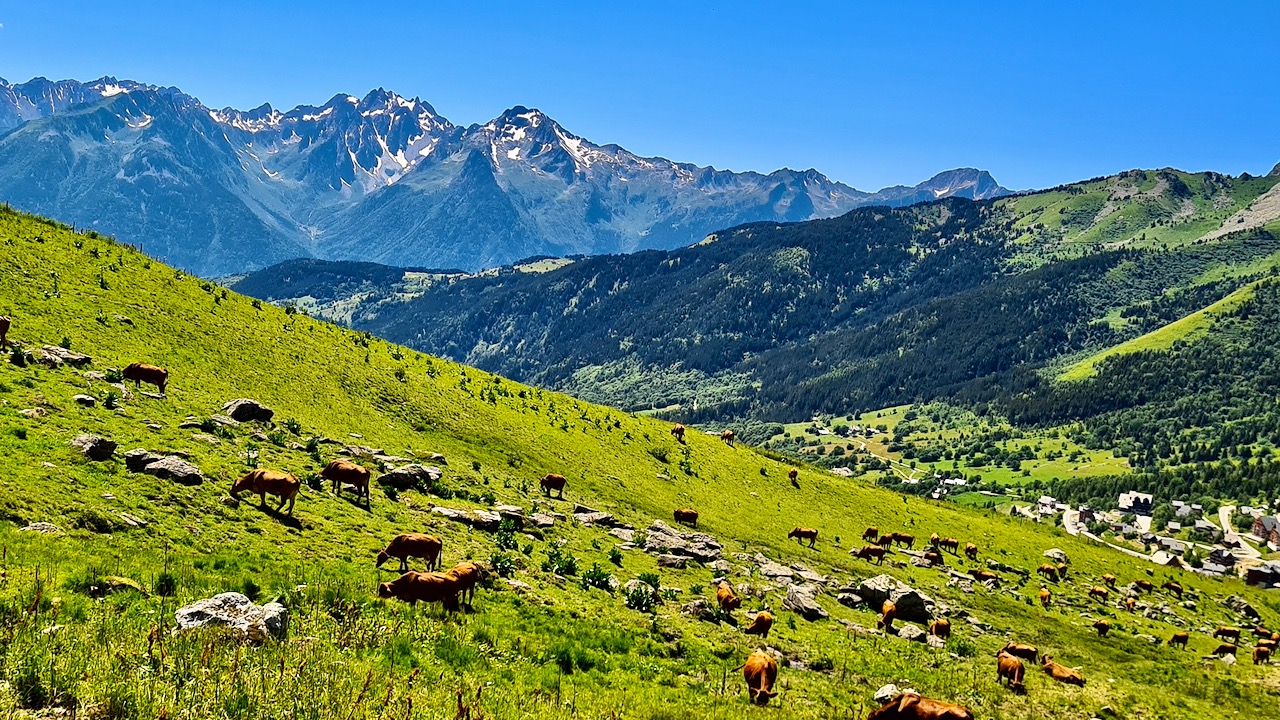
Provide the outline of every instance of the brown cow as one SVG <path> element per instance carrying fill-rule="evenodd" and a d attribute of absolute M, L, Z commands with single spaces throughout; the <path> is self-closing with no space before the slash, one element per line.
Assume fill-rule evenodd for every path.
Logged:
<path fill-rule="evenodd" d="M 942 618 L 931 622 L 928 629 L 929 634 L 935 636 L 945 639 L 950 637 L 952 628 L 949 620 Z"/>
<path fill-rule="evenodd" d="M 980 582 L 984 582 L 995 581 L 999 584 L 1000 579 L 998 575 L 992 572 L 979 569 L 980 568 L 972 568 L 967 571 L 974 579 Z"/>
<path fill-rule="evenodd" d="M 1130 597 L 1125 599 L 1124 603 L 1124 607 L 1128 612 L 1133 613 L 1135 610 L 1136 602 L 1134 598 Z"/>
<path fill-rule="evenodd" d="M 894 544 L 895 538 L 893 534 L 887 534 L 878 538 L 877 543 L 880 547 L 886 549 L 891 548 Z"/>
<path fill-rule="evenodd" d="M 1002 653 L 1025 659 L 1033 662 L 1037 662 L 1039 656 L 1037 647 L 1021 644 L 1010 641 L 1002 649 L 997 652 L 997 656 Z"/>
<path fill-rule="evenodd" d="M 3 349 L 7 347 L 7 333 L 11 326 L 11 321 L 9 317 L 5 316 L 0 316 L 0 349 Z"/>
<path fill-rule="evenodd" d="M 354 488 L 358 497 L 364 497 L 367 506 L 370 501 L 370 470 L 348 460 L 334 459 L 320 473 L 320 477 L 329 480 L 331 484 L 331 490 L 340 497 L 343 485 L 349 485 Z"/>
<path fill-rule="evenodd" d="M 1063 563 L 1058 563 L 1057 568 L 1058 574 L 1061 579 L 1066 579 L 1068 575 L 1069 568 L 1067 564 Z"/>
<path fill-rule="evenodd" d="M 878 565 L 883 565 L 884 559 L 886 552 L 884 548 L 873 546 L 865 546 L 858 550 L 850 550 L 851 554 L 858 558 L 873 561 Z"/>
<path fill-rule="evenodd" d="M 1272 653 L 1271 649 L 1261 645 L 1254 648 L 1252 656 L 1254 665 L 1263 664 L 1270 664 L 1270 658 Z"/>
<path fill-rule="evenodd" d="M 799 473 L 798 469 L 794 467 L 789 470 L 788 474 L 788 478 L 793 484 L 797 482 Z"/>
<path fill-rule="evenodd" d="M 1117 577 L 1110 574 L 1106 574 L 1102 576 L 1103 583 L 1109 588 L 1115 590 L 1116 589 Z"/>
<path fill-rule="evenodd" d="M 1212 637 L 1216 639 L 1222 639 L 1224 640 L 1230 638 L 1236 642 L 1239 641 L 1241 632 L 1239 628 L 1223 626 L 1217 629 L 1213 634 Z"/>
<path fill-rule="evenodd" d="M 400 572 L 404 573 L 409 571 L 408 562 L 409 558 L 414 557 L 426 560 L 427 570 L 430 571 L 439 568 L 439 560 L 442 548 L 442 542 L 439 538 L 417 533 L 405 533 L 397 536 L 390 541 L 384 550 L 380 551 L 377 556 L 376 567 L 379 567 L 392 557 L 400 560 Z"/>
<path fill-rule="evenodd" d="M 458 586 L 455 580 L 442 573 L 424 573 L 409 570 L 394 581 L 378 584 L 378 596 L 385 599 L 394 598 L 413 605 L 419 602 L 441 602 L 447 610 L 457 609 Z"/>
<path fill-rule="evenodd" d="M 886 599 L 882 605 L 882 616 L 878 621 L 878 626 L 884 628 L 886 632 L 891 632 L 893 623 L 896 618 L 896 605 L 890 600 Z"/>
<path fill-rule="evenodd" d="M 1212 654 L 1219 656 L 1223 656 L 1229 654 L 1235 657 L 1239 648 L 1236 644 L 1224 643 L 1218 646 L 1213 652 Z"/>
<path fill-rule="evenodd" d="M 1111 628 L 1110 622 L 1104 619 L 1093 623 L 1092 627 L 1097 631 L 1100 636 L 1105 638 L 1108 634 Z"/>
<path fill-rule="evenodd" d="M 289 506 L 287 514 L 292 516 L 295 502 L 301 486 L 299 481 L 293 474 L 263 469 L 257 469 L 249 472 L 236 481 L 230 491 L 232 497 L 238 499 L 240 493 L 248 492 L 259 494 L 262 507 L 266 507 L 266 495 L 270 494 L 281 498 L 276 510 L 281 511 L 287 501 Z"/>
<path fill-rule="evenodd" d="M 720 435 L 720 439 L 731 447 L 736 437 L 736 433 L 732 430 L 724 430 Z"/>
<path fill-rule="evenodd" d="M 941 541 L 940 536 L 936 533 L 932 533 L 929 539 L 929 543 L 931 547 L 938 548 Z"/>
<path fill-rule="evenodd" d="M 721 610 L 727 613 L 733 612 L 739 608 L 741 604 L 741 599 L 737 597 L 732 588 L 727 582 L 722 582 L 717 586 L 716 596 L 716 600 Z"/>
<path fill-rule="evenodd" d="M 686 428 L 681 424 L 677 424 L 671 428 L 670 433 L 679 443 L 684 444 L 685 442 L 685 436 Z"/>
<path fill-rule="evenodd" d="M 808 547 L 813 548 L 816 542 L 818 535 L 818 530 L 811 528 L 797 527 L 788 534 L 788 539 L 795 539 L 802 544 L 805 539 L 809 541 Z"/>
<path fill-rule="evenodd" d="M 760 611 L 754 618 L 751 625 L 743 631 L 746 634 L 752 634 L 767 638 L 773 623 L 773 617 L 768 611 Z"/>
<path fill-rule="evenodd" d="M 863 532 L 862 539 L 865 541 L 869 541 L 876 542 L 879 538 L 879 534 L 878 527 L 869 527 Z"/>
<path fill-rule="evenodd" d="M 1269 639 L 1261 639 L 1256 642 L 1256 646 L 1265 647 L 1270 650 L 1274 653 L 1279 643 L 1276 641 Z"/>
<path fill-rule="evenodd" d="M 165 395 L 169 373 L 166 369 L 144 363 L 132 363 L 123 370 L 121 375 L 124 380 L 133 380 L 137 389 L 142 381 L 157 387 L 160 394 Z"/>
<path fill-rule="evenodd" d="M 699 513 L 695 510 L 687 508 L 681 508 L 675 510 L 673 514 L 675 522 L 686 524 L 696 528 L 698 523 Z"/>
<path fill-rule="evenodd" d="M 939 552 L 929 551 L 922 556 L 925 561 L 929 562 L 932 566 L 944 565 L 944 558 Z"/>
<path fill-rule="evenodd" d="M 966 543 L 964 551 L 965 555 L 971 560 L 976 560 L 978 555 L 979 549 L 974 543 Z"/>
<path fill-rule="evenodd" d="M 915 539 L 913 535 L 905 533 L 898 533 L 894 532 L 893 537 L 895 542 L 908 548 L 913 547 L 914 541 Z"/>
<path fill-rule="evenodd" d="M 873 711 L 867 716 L 867 720 L 974 720 L 974 715 L 969 709 L 963 706 L 927 698 L 914 693 L 899 693 L 880 708 Z"/>
<path fill-rule="evenodd" d="M 767 704 L 769 700 L 777 696 L 776 692 L 771 691 L 778 675 L 778 666 L 776 661 L 761 650 L 756 650 L 749 657 L 743 667 L 743 674 L 751 702 L 762 706 Z"/>
<path fill-rule="evenodd" d="M 1184 632 L 1185 633 L 1177 633 L 1173 634 L 1168 642 L 1169 646 L 1180 645 L 1184 651 L 1187 647 L 1189 640 L 1189 634 Z"/>
<path fill-rule="evenodd" d="M 461 562 L 443 574 L 454 582 L 459 594 L 459 598 L 470 605 L 474 595 L 475 586 L 484 579 L 487 573 L 481 566 L 473 562 Z"/>
<path fill-rule="evenodd" d="M 1002 652 L 997 655 L 997 680 L 998 684 L 1005 680 L 1011 690 L 1020 691 L 1025 689 L 1023 684 L 1024 666 L 1020 659 L 1012 655 Z"/>
<path fill-rule="evenodd" d="M 1262 626 L 1255 626 L 1252 631 L 1255 637 L 1262 639 L 1271 639 L 1273 635 L 1272 631 Z"/>
<path fill-rule="evenodd" d="M 1181 585 L 1173 581 L 1169 581 L 1164 583 L 1161 587 L 1175 595 L 1177 598 L 1181 599 L 1184 591 Z"/>
<path fill-rule="evenodd" d="M 1052 594 L 1048 589 L 1042 586 L 1040 589 L 1038 594 L 1040 603 L 1046 609 L 1050 607 L 1052 600 Z"/>
<path fill-rule="evenodd" d="M 563 475 L 555 474 L 548 474 L 540 480 L 540 485 L 546 496 L 550 497 L 552 490 L 558 491 L 557 498 L 562 500 L 564 490 L 566 483 L 566 479 Z"/>
<path fill-rule="evenodd" d="M 1138 580 L 1133 583 L 1138 589 L 1144 592 L 1150 593 L 1154 591 L 1154 585 L 1150 581 L 1144 580 Z"/>
<path fill-rule="evenodd" d="M 1100 601 L 1105 602 L 1109 597 L 1109 593 L 1107 589 L 1101 586 L 1094 585 L 1088 592 L 1089 599 L 1096 598 Z"/>
<path fill-rule="evenodd" d="M 1052 661 L 1051 656 L 1047 655 L 1043 657 L 1042 670 L 1055 680 L 1062 683 L 1076 685 L 1080 687 L 1085 687 L 1085 680 L 1080 672 L 1077 670 L 1069 668 Z"/>
<path fill-rule="evenodd" d="M 1058 575 L 1056 567 L 1050 564 L 1042 564 L 1037 568 L 1036 572 L 1040 574 L 1048 580 L 1056 582 L 1058 579 Z"/>
<path fill-rule="evenodd" d="M 959 540 L 955 538 L 943 538 L 940 542 L 941 549 L 951 552 L 953 555 L 958 553 L 959 547 Z"/>

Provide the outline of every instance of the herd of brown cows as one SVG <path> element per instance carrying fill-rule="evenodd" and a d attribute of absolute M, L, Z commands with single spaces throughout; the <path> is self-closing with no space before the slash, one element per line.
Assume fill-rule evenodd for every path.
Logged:
<path fill-rule="evenodd" d="M 401 575 L 394 580 L 379 584 L 377 590 L 378 597 L 389 599 L 393 598 L 410 604 L 439 602 L 446 610 L 455 611 L 464 603 L 469 606 L 476 586 L 489 574 L 484 568 L 474 562 L 462 562 L 443 572 L 432 571 L 440 567 L 443 544 L 440 538 L 417 533 L 404 533 L 393 538 L 377 556 L 375 567 L 381 567 L 388 559 L 399 559 Z M 409 570 L 409 561 L 413 558 L 425 560 L 427 572 Z"/>

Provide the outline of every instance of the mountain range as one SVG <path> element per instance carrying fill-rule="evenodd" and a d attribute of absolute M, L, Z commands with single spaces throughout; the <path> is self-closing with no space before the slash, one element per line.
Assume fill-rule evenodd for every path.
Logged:
<path fill-rule="evenodd" d="M 718 229 L 756 221 L 798 221 L 837 216 L 864 205 L 898 206 L 952 196 L 981 199 L 1009 194 L 986 171 L 951 169 L 915 186 L 893 186 L 870 194 L 832 180 L 817 171 L 733 172 L 637 155 L 613 144 L 599 145 L 573 134 L 539 110 L 516 106 L 485 124 L 455 126 L 426 102 L 378 88 L 362 97 L 338 94 L 321 106 L 300 106 L 284 112 L 265 104 L 252 110 L 212 109 L 178 89 L 106 77 L 92 82 L 33 80 L 20 84 L 0 83 L 0 198 L 16 207 L 117 237 L 177 266 L 209 277 L 239 273 L 295 258 L 372 261 L 394 265 L 477 270 L 536 256 L 592 255 L 685 247 Z"/>

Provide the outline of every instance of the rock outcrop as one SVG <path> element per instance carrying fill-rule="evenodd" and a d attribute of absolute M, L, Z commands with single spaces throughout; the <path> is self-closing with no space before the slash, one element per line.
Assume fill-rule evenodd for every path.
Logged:
<path fill-rule="evenodd" d="M 271 637 L 281 641 L 287 636 L 289 612 L 285 606 L 274 602 L 259 606 L 250 601 L 245 595 L 235 592 L 228 592 L 184 606 L 175 612 L 176 632 L 185 631 L 200 627 L 219 626 L 231 627 L 241 632 L 248 639 L 259 643 Z"/>

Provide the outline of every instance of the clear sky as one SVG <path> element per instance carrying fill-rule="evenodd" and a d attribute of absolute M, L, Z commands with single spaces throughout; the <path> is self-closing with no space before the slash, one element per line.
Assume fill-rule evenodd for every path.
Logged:
<path fill-rule="evenodd" d="M 949 2 L 651 1 L 392 2 L 236 0 L 209 2 L 0 1 L 0 75 L 15 83 L 37 76 L 88 80 L 107 75 L 181 88 L 213 107 L 320 104 L 336 93 L 362 94 L 378 86 L 427 100 L 454 123 L 484 122 L 517 103 L 542 109 L 571 131 L 599 143 L 615 142 L 638 153 L 738 170 L 813 167 L 863 190 L 922 180 L 937 171 L 958 166 L 984 167 L 1009 188 L 1043 187 L 1140 166 L 1264 174 L 1280 159 L 1280 2 L 1083 1 Z"/>

